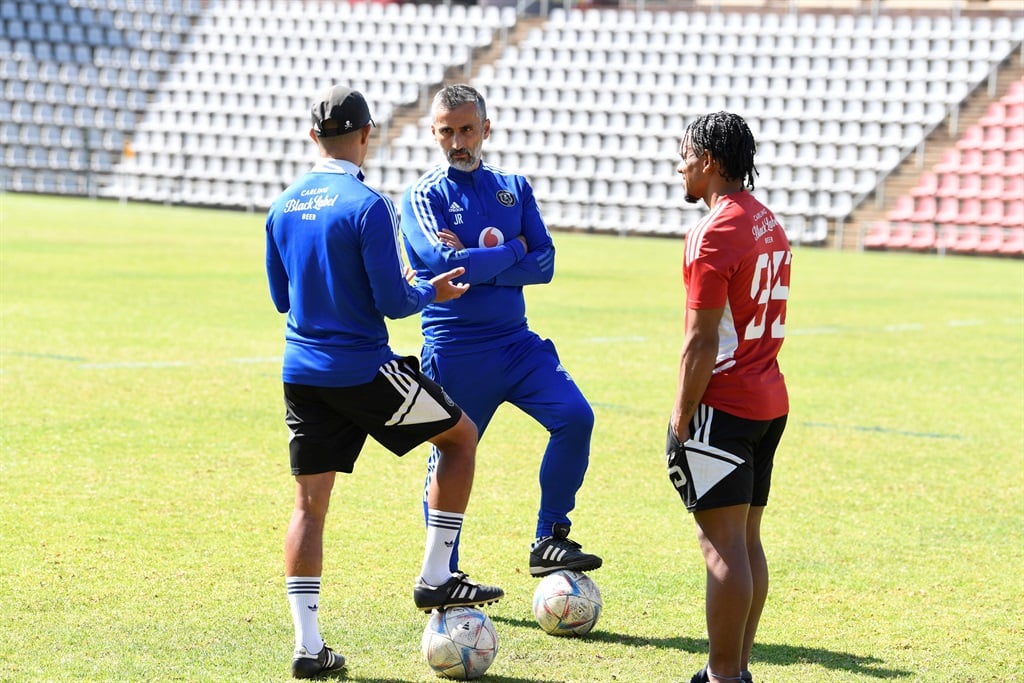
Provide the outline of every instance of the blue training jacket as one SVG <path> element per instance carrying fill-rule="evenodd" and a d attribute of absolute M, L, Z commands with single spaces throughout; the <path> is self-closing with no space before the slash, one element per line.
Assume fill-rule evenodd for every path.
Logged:
<path fill-rule="evenodd" d="M 324 159 L 284 191 L 269 209 L 266 224 L 266 267 L 271 297 L 278 311 L 288 314 L 282 375 L 283 382 L 334 387 L 370 383 L 381 365 L 397 355 L 390 349 L 385 317 L 402 318 L 418 312 L 435 297 L 434 286 L 419 279 L 411 286 L 405 278 L 399 244 L 397 215 L 392 200 L 357 179 L 358 167 L 344 160 Z"/>
<path fill-rule="evenodd" d="M 455 353 L 480 350 L 496 342 L 513 343 L 532 333 L 527 326 L 523 285 L 549 283 L 554 273 L 554 245 L 538 209 L 532 188 L 525 177 L 482 163 L 475 171 L 467 172 L 443 165 L 426 172 L 403 194 L 401 226 L 410 263 L 420 278 L 427 278 L 459 266 L 466 267 L 466 273 L 458 280 L 472 285 L 462 297 L 442 303 L 431 303 L 423 309 L 421 320 L 426 344 Z M 443 228 L 456 233 L 465 248 L 456 250 L 441 243 L 437 235 Z M 521 235 L 526 239 L 527 248 L 516 238 Z"/>

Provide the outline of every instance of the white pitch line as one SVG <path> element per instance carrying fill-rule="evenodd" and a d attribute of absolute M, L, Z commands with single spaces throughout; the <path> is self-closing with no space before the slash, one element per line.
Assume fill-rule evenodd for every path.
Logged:
<path fill-rule="evenodd" d="M 182 361 L 156 361 L 152 362 L 123 362 L 101 363 L 88 363 L 80 364 L 78 367 L 86 369 L 107 369 L 130 368 L 152 368 L 183 367 L 195 365 L 195 363 Z"/>
<path fill-rule="evenodd" d="M 219 362 L 204 363 L 191 361 L 152 361 L 142 362 L 78 363 L 77 367 L 83 369 L 135 369 L 188 367 Z M 949 320 L 944 325 L 954 328 L 982 326 L 987 324 L 1024 325 L 1024 318 L 1010 317 L 994 323 L 979 319 Z M 841 334 L 848 331 L 841 327 L 833 326 L 822 326 L 787 330 L 787 336 L 805 336 Z M 584 340 L 585 342 L 602 344 L 613 343 L 640 343 L 647 342 L 648 338 L 642 335 L 595 337 Z M 273 357 L 233 358 L 221 362 L 244 364 L 276 364 L 281 362 L 281 356 Z M 918 323 L 905 323 L 883 326 L 880 330 L 888 333 L 920 331 L 926 329 L 925 325 Z M 73 361 L 78 359 L 73 356 L 58 356 L 47 353 L 46 358 Z M 43 355 L 20 353 L 16 354 L 8 352 L 8 355 L 35 358 Z M 862 328 L 859 333 L 871 331 Z"/>

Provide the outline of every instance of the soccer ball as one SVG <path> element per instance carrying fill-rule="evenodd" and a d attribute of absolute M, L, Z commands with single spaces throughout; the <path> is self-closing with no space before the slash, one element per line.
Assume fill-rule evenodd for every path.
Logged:
<path fill-rule="evenodd" d="M 493 623 L 485 613 L 478 609 L 467 607 L 453 607 L 443 610 L 433 610 L 422 635 L 421 646 L 422 652 L 428 664 L 439 676 L 459 680 L 470 680 L 482 676 L 494 660 L 498 650 L 497 636 Z"/>
<path fill-rule="evenodd" d="M 541 628 L 549 634 L 559 636 L 581 636 L 590 632 L 597 622 L 603 607 L 602 597 L 598 588 L 592 579 L 583 573 L 566 570 L 560 570 L 543 578 L 536 588 L 533 599 L 533 614 Z"/>

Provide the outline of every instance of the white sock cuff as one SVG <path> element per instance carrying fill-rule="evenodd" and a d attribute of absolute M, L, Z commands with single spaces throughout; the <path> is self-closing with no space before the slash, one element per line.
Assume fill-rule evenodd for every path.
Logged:
<path fill-rule="evenodd" d="M 465 516 L 463 513 L 456 513 L 440 511 L 441 510 L 428 509 L 427 520 L 427 526 L 457 531 L 460 530 Z"/>
<path fill-rule="evenodd" d="M 321 577 L 286 577 L 286 587 L 289 595 L 307 594 L 318 595 L 321 587 Z"/>

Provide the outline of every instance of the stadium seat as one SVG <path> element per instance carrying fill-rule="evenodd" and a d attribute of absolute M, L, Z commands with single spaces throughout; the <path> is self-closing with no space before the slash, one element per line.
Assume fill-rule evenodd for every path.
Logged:
<path fill-rule="evenodd" d="M 1007 194 L 1008 199 L 1005 204 L 1003 214 L 999 224 L 1008 229 L 1024 229 L 1024 199 L 1021 192 L 1014 194 Z M 1018 178 L 1020 180 L 1024 183 L 1024 179 Z"/>
<path fill-rule="evenodd" d="M 1015 228 L 1010 228 L 1005 235 L 1002 243 L 999 248 L 998 253 L 1002 255 L 1019 257 L 1024 255 L 1024 227 L 1019 227 Z"/>
<path fill-rule="evenodd" d="M 967 129 L 956 143 L 956 147 L 961 150 L 976 149 L 981 149 L 985 135 L 984 128 L 980 125 L 976 124 L 967 128 Z"/>
<path fill-rule="evenodd" d="M 986 199 L 982 201 L 981 210 L 975 222 L 979 225 L 984 226 L 991 226 L 1002 225 L 1004 214 L 1004 210 L 1005 204 L 1003 198 L 997 199 Z"/>
<path fill-rule="evenodd" d="M 953 222 L 963 225 L 978 225 L 982 214 L 982 203 L 980 199 L 976 197 L 967 197 L 959 202 L 959 208 L 956 219 Z"/>
<path fill-rule="evenodd" d="M 982 176 L 978 173 L 959 173 L 955 175 L 955 181 L 957 184 L 954 196 L 962 200 L 974 198 L 980 198 L 982 191 Z"/>
<path fill-rule="evenodd" d="M 978 145 L 982 150 L 991 150 L 1004 149 L 1007 137 L 1008 127 L 1003 125 L 988 125 L 982 129 L 982 135 Z"/>
<path fill-rule="evenodd" d="M 927 196 L 934 197 L 939 194 L 939 180 L 936 173 L 930 171 L 922 174 L 919 179 L 918 183 L 910 191 L 910 195 L 914 197 L 922 197 Z"/>
<path fill-rule="evenodd" d="M 980 184 L 976 196 L 984 200 L 1003 199 L 1006 188 L 1006 183 L 1002 174 L 993 174 L 980 177 Z"/>
<path fill-rule="evenodd" d="M 951 246 L 949 250 L 955 253 L 968 254 L 976 252 L 981 240 L 981 229 L 976 225 L 964 225 L 959 232 L 955 243 Z"/>
<path fill-rule="evenodd" d="M 978 173 L 985 174 L 1002 174 L 1010 176 L 1016 176 L 1024 174 L 1024 152 L 1008 149 L 1004 144 L 1003 148 L 986 150 L 983 156 L 983 162 Z"/>
<path fill-rule="evenodd" d="M 906 195 L 900 195 L 897 199 L 893 208 L 886 212 L 886 219 L 893 223 L 911 221 L 916 208 L 914 196 Z"/>
<path fill-rule="evenodd" d="M 960 170 L 960 151 L 954 146 L 944 150 L 941 160 L 934 166 L 934 172 L 942 176 L 949 175 L 955 176 L 959 174 Z"/>
<path fill-rule="evenodd" d="M 956 223 L 960 214 L 959 199 L 955 196 L 941 196 L 938 201 L 935 215 L 932 220 L 937 224 L 949 224 Z"/>
<path fill-rule="evenodd" d="M 935 245 L 936 250 L 941 254 L 952 251 L 959 239 L 960 228 L 956 225 L 945 225 L 940 228 L 937 235 Z"/>
<path fill-rule="evenodd" d="M 978 120 L 978 126 L 985 128 L 1003 128 L 1009 123 L 1018 123 L 1016 122 L 1008 121 L 1007 114 L 1007 102 L 1004 100 L 997 100 L 990 103 L 985 114 Z"/>
<path fill-rule="evenodd" d="M 1019 125 L 1006 128 L 1002 144 L 1002 148 L 1009 153 L 1018 152 L 1024 152 L 1024 125 Z"/>
<path fill-rule="evenodd" d="M 983 230 L 981 237 L 976 246 L 975 251 L 980 254 L 987 255 L 993 255 L 999 253 L 1005 239 L 1003 227 L 997 226 L 993 226 Z"/>
<path fill-rule="evenodd" d="M 936 199 L 933 195 L 917 197 L 914 208 L 908 220 L 913 223 L 931 223 L 934 219 L 937 210 Z"/>
<path fill-rule="evenodd" d="M 908 222 L 901 222 L 893 224 L 888 236 L 885 247 L 891 249 L 903 249 L 909 247 L 913 240 L 914 232 L 914 226 Z"/>
<path fill-rule="evenodd" d="M 957 172 L 963 175 L 975 175 L 983 172 L 982 169 L 987 162 L 993 165 L 997 164 L 1001 169 L 1002 163 L 1002 159 L 1001 152 L 997 157 L 995 152 L 984 153 L 979 147 L 971 147 L 961 150 Z"/>
<path fill-rule="evenodd" d="M 17 143 L 19 138 L 19 126 L 15 123 L 4 122 L 0 124 L 0 145 L 6 146 L 12 143 Z"/>
<path fill-rule="evenodd" d="M 907 248 L 916 251 L 929 251 L 934 247 L 936 239 L 936 231 L 933 223 L 920 224 L 915 227 Z"/>

